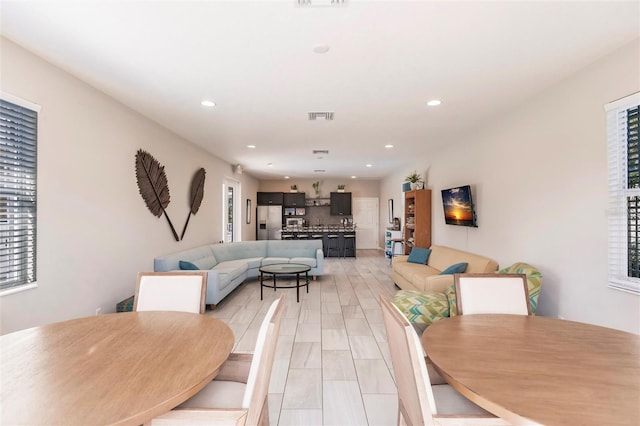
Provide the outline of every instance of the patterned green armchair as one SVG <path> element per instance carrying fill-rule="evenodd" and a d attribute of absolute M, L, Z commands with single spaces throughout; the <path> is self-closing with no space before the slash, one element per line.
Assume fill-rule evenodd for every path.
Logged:
<path fill-rule="evenodd" d="M 413 290 L 401 290 L 396 293 L 393 298 L 393 302 L 405 315 L 412 323 L 421 324 L 427 326 L 434 322 L 457 314 L 455 288 L 453 284 L 446 289 L 445 293 L 432 293 Z M 541 288 L 542 275 L 537 269 L 527 263 L 519 262 L 500 270 L 497 273 L 508 274 L 525 274 L 527 280 L 532 315 L 535 315 Z"/>

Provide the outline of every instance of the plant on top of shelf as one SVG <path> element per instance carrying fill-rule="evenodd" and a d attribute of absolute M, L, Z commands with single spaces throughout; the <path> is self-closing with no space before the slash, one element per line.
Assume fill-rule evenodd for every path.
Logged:
<path fill-rule="evenodd" d="M 297 192 L 297 188 L 298 189 L 296 184 L 293 184 L 290 186 L 291 192 Z"/>
<path fill-rule="evenodd" d="M 413 190 L 417 189 L 421 189 L 425 186 L 424 185 L 421 175 L 419 174 L 415 171 L 414 171 L 404 178 L 406 181 L 410 182 L 412 191 Z"/>
<path fill-rule="evenodd" d="M 415 171 L 412 172 L 412 173 L 405 177 L 406 181 L 413 183 L 417 183 L 422 180 L 421 176 Z"/>
<path fill-rule="evenodd" d="M 318 181 L 312 183 L 312 186 L 315 192 L 316 197 L 319 197 L 320 193 L 320 182 Z"/>
<path fill-rule="evenodd" d="M 344 184 L 338 184 L 337 186 L 338 192 L 344 192 L 346 185 Z"/>

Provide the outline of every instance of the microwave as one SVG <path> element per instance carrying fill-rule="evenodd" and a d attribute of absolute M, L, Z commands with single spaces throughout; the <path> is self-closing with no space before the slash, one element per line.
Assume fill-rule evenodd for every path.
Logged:
<path fill-rule="evenodd" d="M 297 226 L 302 227 L 304 223 L 304 219 L 302 218 L 286 218 L 286 226 Z"/>

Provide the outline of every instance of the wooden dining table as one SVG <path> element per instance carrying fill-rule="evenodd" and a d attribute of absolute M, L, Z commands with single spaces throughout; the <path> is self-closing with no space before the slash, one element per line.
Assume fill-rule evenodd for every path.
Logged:
<path fill-rule="evenodd" d="M 421 339 L 425 351 L 438 372 L 459 392 L 488 411 L 516 425 L 537 424 L 550 425 L 623 425 L 638 426 L 640 422 L 640 336 L 622 331 L 576 322 L 535 316 L 493 315 L 462 315 L 438 321 L 426 329 Z"/>
<path fill-rule="evenodd" d="M 0 337 L 0 425 L 140 425 L 178 405 L 199 391 L 214 378 L 232 350 L 234 339 L 231 329 L 221 321 L 205 315 L 177 312 L 128 312 L 75 319 L 14 332 Z"/>

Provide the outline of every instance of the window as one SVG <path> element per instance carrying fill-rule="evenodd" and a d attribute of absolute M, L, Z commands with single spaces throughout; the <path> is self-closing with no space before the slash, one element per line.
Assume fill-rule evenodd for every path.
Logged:
<path fill-rule="evenodd" d="M 3 93 L 0 99 L 0 294 L 6 294 L 27 288 L 35 287 L 36 277 L 36 209 L 37 133 L 38 106 Z"/>
<path fill-rule="evenodd" d="M 223 241 L 228 242 L 241 241 L 240 234 L 241 229 L 240 200 L 240 183 L 237 181 L 229 179 L 223 179 L 223 198 L 222 202 L 223 208 Z"/>
<path fill-rule="evenodd" d="M 607 113 L 608 162 L 609 174 L 609 236 L 608 283 L 609 287 L 640 294 L 640 158 L 639 117 L 640 92 L 605 105 Z"/>

